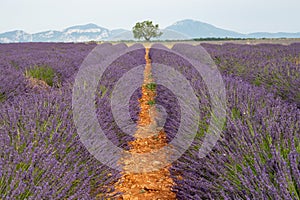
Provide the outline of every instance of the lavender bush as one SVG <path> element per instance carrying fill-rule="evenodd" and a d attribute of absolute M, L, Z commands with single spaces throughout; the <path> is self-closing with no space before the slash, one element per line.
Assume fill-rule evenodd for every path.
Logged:
<path fill-rule="evenodd" d="M 171 172 L 177 184 L 173 189 L 177 192 L 177 199 L 299 199 L 300 161 L 300 143 L 299 139 L 300 127 L 300 111 L 295 104 L 286 102 L 262 86 L 253 86 L 246 80 L 234 76 L 224 75 L 223 78 L 225 83 L 228 102 L 226 124 L 221 134 L 221 138 L 211 153 L 199 160 L 198 151 L 202 143 L 202 137 L 206 132 L 210 116 L 209 96 L 201 95 L 199 88 L 206 91 L 203 81 L 192 78 L 195 73 L 183 73 L 192 69 L 191 63 L 167 51 L 158 50 L 155 45 L 151 50 L 150 54 L 153 62 L 162 63 L 173 67 L 185 75 L 200 98 L 202 110 L 200 117 L 202 121 L 199 126 L 198 136 L 187 152 L 177 161 L 172 165 Z M 175 134 L 178 126 L 173 119 L 167 119 L 166 127 L 168 134 Z M 167 108 L 172 107 L 175 111 L 177 106 L 174 101 L 159 101 Z M 170 99 L 166 92 L 162 91 L 159 99 Z M 178 45 L 173 49 L 187 48 L 186 45 Z M 198 47 L 189 46 L 196 52 Z"/>
<path fill-rule="evenodd" d="M 202 46 L 209 52 L 221 71 L 225 74 L 228 75 L 232 74 L 243 78 L 243 80 L 247 81 L 257 86 L 261 85 L 268 89 L 271 92 L 289 101 L 297 103 L 299 108 L 300 102 L 300 69 L 299 71 L 300 63 L 300 44 L 298 43 L 289 45 L 269 44 L 248 45 L 228 44 L 221 45 L 203 44 Z"/>
<path fill-rule="evenodd" d="M 218 66 L 223 76 L 227 97 L 227 112 L 226 123 L 222 131 L 220 139 L 210 154 L 199 160 L 198 153 L 211 118 L 210 98 L 204 81 L 187 60 L 175 55 L 176 51 L 194 51 L 196 60 L 199 46 L 175 45 L 173 53 L 152 48 L 149 53 L 153 62 L 162 63 L 173 67 L 185 76 L 192 86 L 199 101 L 200 117 L 199 128 L 193 143 L 180 159 L 173 163 L 170 171 L 176 183 L 173 189 L 177 194 L 177 199 L 300 199 L 300 144 L 299 75 L 299 43 L 287 46 L 277 45 L 258 45 L 254 46 L 229 44 L 225 45 L 217 45 L 205 44 L 204 46 Z M 84 59 L 96 45 L 95 44 L 26 43 L 22 44 L 0 44 L 0 199 L 97 199 L 108 198 L 113 189 L 112 185 L 121 176 L 118 172 L 105 166 L 94 158 L 81 143 L 72 117 L 72 87 L 79 68 Z M 106 135 L 116 146 L 127 149 L 127 142 L 133 139 L 118 127 L 111 112 L 110 99 L 115 84 L 125 73 L 137 66 L 145 63 L 144 57 L 145 51 L 141 45 L 131 47 L 132 52 L 123 55 L 111 64 L 100 79 L 95 95 L 95 106 L 98 120 Z M 175 137 L 180 123 L 180 110 L 176 95 L 163 85 L 156 85 L 157 96 L 154 102 L 164 106 L 168 115 L 164 128 L 169 142 Z M 35 65 L 40 66 L 47 65 L 60 75 L 61 87 L 51 87 L 47 90 L 34 90 L 28 86 L 28 80 L 25 76 L 25 71 Z M 135 123 L 138 119 L 140 91 L 139 87 L 130 98 L 130 114 Z M 124 44 L 115 45 L 112 49 L 112 44 L 101 44 L 100 49 L 108 56 L 116 50 L 125 50 L 129 48 Z"/>
<path fill-rule="evenodd" d="M 104 191 L 103 184 L 107 183 L 114 177 L 107 175 L 113 172 L 102 165 L 87 152 L 77 136 L 75 127 L 73 123 L 70 102 L 70 91 L 63 91 L 64 95 L 58 95 L 57 93 L 20 96 L 11 101 L 1 105 L 1 164 L 0 168 L 1 172 L 0 197 L 3 199 L 46 199 L 50 197 L 53 199 L 67 198 L 72 199 L 77 198 L 88 199 L 93 196 L 90 192 L 92 187 L 98 188 L 98 192 Z"/>
<path fill-rule="evenodd" d="M 132 51 L 123 55 L 113 62 L 106 70 L 102 76 L 97 88 L 96 95 L 96 111 L 99 122 L 104 132 L 110 133 L 106 136 L 116 145 L 123 148 L 128 149 L 128 142 L 134 139 L 133 137 L 123 132 L 115 121 L 111 109 L 111 97 L 114 87 L 119 79 L 127 72 L 135 67 L 145 64 L 145 58 L 144 60 L 145 50 L 142 45 L 135 45 L 131 47 Z M 138 118 L 139 110 L 139 103 L 138 101 L 141 96 L 141 87 L 135 91 L 130 100 L 129 105 L 129 110 L 133 121 L 137 122 Z M 131 83 L 127 83 L 129 88 Z"/>
<path fill-rule="evenodd" d="M 13 45 L 0 45 L 2 57 L 1 64 L 1 70 L 9 76 L 5 82 L 1 82 L 1 88 L 4 87 L 4 95 L 9 98 L 0 103 L 0 149 L 0 199 L 85 199 L 106 198 L 113 189 L 112 185 L 120 176 L 119 172 L 105 166 L 93 157 L 82 144 L 73 121 L 72 108 L 72 84 L 81 62 L 94 45 L 80 44 L 17 44 Z M 112 83 L 133 66 L 145 63 L 143 57 L 145 53 L 144 49 L 139 46 L 140 50 L 132 52 L 119 59 L 109 67 L 108 76 L 104 76 L 99 83 L 99 91 L 95 95 L 95 99 L 99 99 L 99 95 L 103 95 L 104 102 L 109 102 L 109 94 L 112 89 Z M 63 86 L 59 88 L 52 87 L 48 90 L 33 91 L 28 88 L 24 72 L 30 64 L 46 64 L 52 67 L 62 75 Z M 129 136 L 120 132 L 116 132 L 116 126 L 111 126 L 112 121 L 108 103 L 98 104 L 99 123 L 104 127 L 111 127 L 106 130 L 106 135 L 119 146 L 124 147 Z M 137 104 L 129 109 L 133 117 L 137 119 L 138 109 Z M 107 90 L 107 95 L 101 94 L 101 83 Z M 136 102 L 140 92 L 136 92 L 131 101 Z M 104 44 L 100 47 L 105 51 L 110 44 Z M 19 81 L 23 83 L 18 88 L 14 81 Z M 121 45 L 115 48 L 127 49 L 126 45 Z M 14 67 L 9 64 L 10 59 L 14 59 Z M 102 112 L 108 117 L 101 116 Z M 64 53 L 66 57 L 63 59 Z"/>

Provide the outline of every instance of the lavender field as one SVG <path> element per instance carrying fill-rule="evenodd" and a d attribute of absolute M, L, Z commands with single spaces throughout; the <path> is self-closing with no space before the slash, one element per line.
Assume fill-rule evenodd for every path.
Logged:
<path fill-rule="evenodd" d="M 199 45 L 176 44 L 171 49 L 197 53 L 201 48 L 205 48 L 221 72 L 226 91 L 226 121 L 217 144 L 207 156 L 199 158 L 198 153 L 212 117 L 210 99 L 205 83 L 199 74 L 195 72 L 191 63 L 173 53 L 160 44 L 151 46 L 149 56 L 153 62 L 171 66 L 178 71 L 190 82 L 200 103 L 200 121 L 195 139 L 190 147 L 179 159 L 172 163 L 170 170 L 171 176 L 176 184 L 172 189 L 176 194 L 176 199 L 300 199 L 300 42 L 288 45 L 270 44 L 247 45 L 243 44 L 228 44 L 220 45 L 207 43 Z M 73 119 L 72 106 L 72 91 L 77 73 L 86 56 L 97 46 L 93 43 L 21 43 L 19 44 L 0 44 L 0 196 L 0 200 L 27 199 L 112 199 L 113 184 L 122 176 L 119 171 L 110 168 L 96 159 L 81 142 Z M 129 47 L 125 44 L 117 44 L 103 43 L 98 49 L 108 56 L 116 51 L 133 50 L 114 61 L 104 73 L 95 93 L 95 105 L 98 121 L 108 139 L 115 145 L 128 150 L 128 143 L 134 139 L 122 131 L 115 122 L 111 109 L 110 100 L 114 85 L 128 71 L 139 65 L 144 65 L 145 48 L 140 43 Z M 168 114 L 164 127 L 169 143 L 175 137 L 180 124 L 180 110 L 176 96 L 167 88 L 157 84 L 157 94 L 155 103 L 163 106 Z M 139 110 L 138 100 L 142 92 L 137 89 L 131 98 L 129 112 L 133 121 L 137 121 Z M 45 81 L 32 77 L 34 68 L 46 68 L 51 76 Z"/>

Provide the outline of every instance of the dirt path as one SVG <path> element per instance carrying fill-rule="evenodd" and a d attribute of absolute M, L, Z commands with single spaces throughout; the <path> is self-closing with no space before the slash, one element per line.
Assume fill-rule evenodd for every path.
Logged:
<path fill-rule="evenodd" d="M 116 191 L 124 194 L 117 198 L 119 199 L 128 200 L 171 200 L 176 199 L 176 194 L 170 190 L 174 183 L 170 176 L 169 170 L 170 164 L 163 168 L 159 167 L 162 163 L 166 162 L 165 155 L 161 155 L 161 158 L 145 158 L 144 161 L 140 161 L 125 158 L 121 161 L 124 166 L 121 179 L 115 184 Z M 151 75 L 151 61 L 149 58 L 149 48 L 146 48 L 146 53 L 145 58 L 147 63 L 144 72 L 144 83 L 142 86 L 142 96 L 139 101 L 141 110 L 139 116 L 138 126 L 135 135 L 135 140 L 129 143 L 130 149 L 129 151 L 132 156 L 139 154 L 148 153 L 158 150 L 167 145 L 166 136 L 163 130 L 158 128 L 155 118 L 157 114 L 155 106 L 155 85 L 153 82 Z M 132 170 L 137 166 L 147 169 L 154 169 L 149 172 L 143 172 L 133 173 Z"/>

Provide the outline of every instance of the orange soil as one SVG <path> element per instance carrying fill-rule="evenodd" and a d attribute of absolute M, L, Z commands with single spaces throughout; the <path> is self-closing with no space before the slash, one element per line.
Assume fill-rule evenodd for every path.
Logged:
<path fill-rule="evenodd" d="M 170 176 L 169 170 L 170 164 L 168 164 L 165 158 L 166 154 L 162 154 L 159 158 L 145 158 L 144 163 L 139 160 L 132 160 L 125 158 L 121 161 L 124 165 L 122 175 L 119 181 L 114 185 L 117 192 L 123 193 L 116 198 L 120 200 L 159 200 L 171 200 L 176 199 L 176 194 L 171 189 L 174 183 Z M 165 132 L 162 130 L 157 130 L 157 126 L 154 119 L 156 115 L 155 105 L 149 105 L 149 101 L 154 101 L 155 97 L 155 91 L 147 88 L 146 85 L 153 82 L 151 75 L 151 61 L 149 58 L 149 50 L 147 47 L 145 56 L 146 62 L 146 66 L 144 72 L 144 83 L 142 86 L 142 96 L 139 101 L 141 110 L 139 116 L 137 131 L 134 135 L 136 139 L 129 143 L 130 148 L 129 152 L 132 156 L 139 154 L 150 153 L 158 150 L 167 145 Z M 145 172 L 134 173 L 128 169 L 133 169 L 135 164 L 152 170 Z M 159 167 L 163 162 L 165 167 Z"/>

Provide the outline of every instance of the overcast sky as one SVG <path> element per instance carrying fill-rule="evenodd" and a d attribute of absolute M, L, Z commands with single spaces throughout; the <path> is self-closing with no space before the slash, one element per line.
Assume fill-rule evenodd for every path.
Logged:
<path fill-rule="evenodd" d="M 147 1 L 135 0 L 57 0 L 0 0 L 0 32 L 4 32 L 18 29 L 31 33 L 48 30 L 62 30 L 70 26 L 90 23 L 94 23 L 100 26 L 111 29 L 120 28 L 131 29 L 137 21 L 146 20 L 152 20 L 163 28 L 179 20 L 188 19 L 193 19 L 212 24 L 218 27 L 245 33 L 261 31 L 276 32 L 282 31 L 287 32 L 300 32 L 300 0 L 214 0 L 151 0 Z"/>

